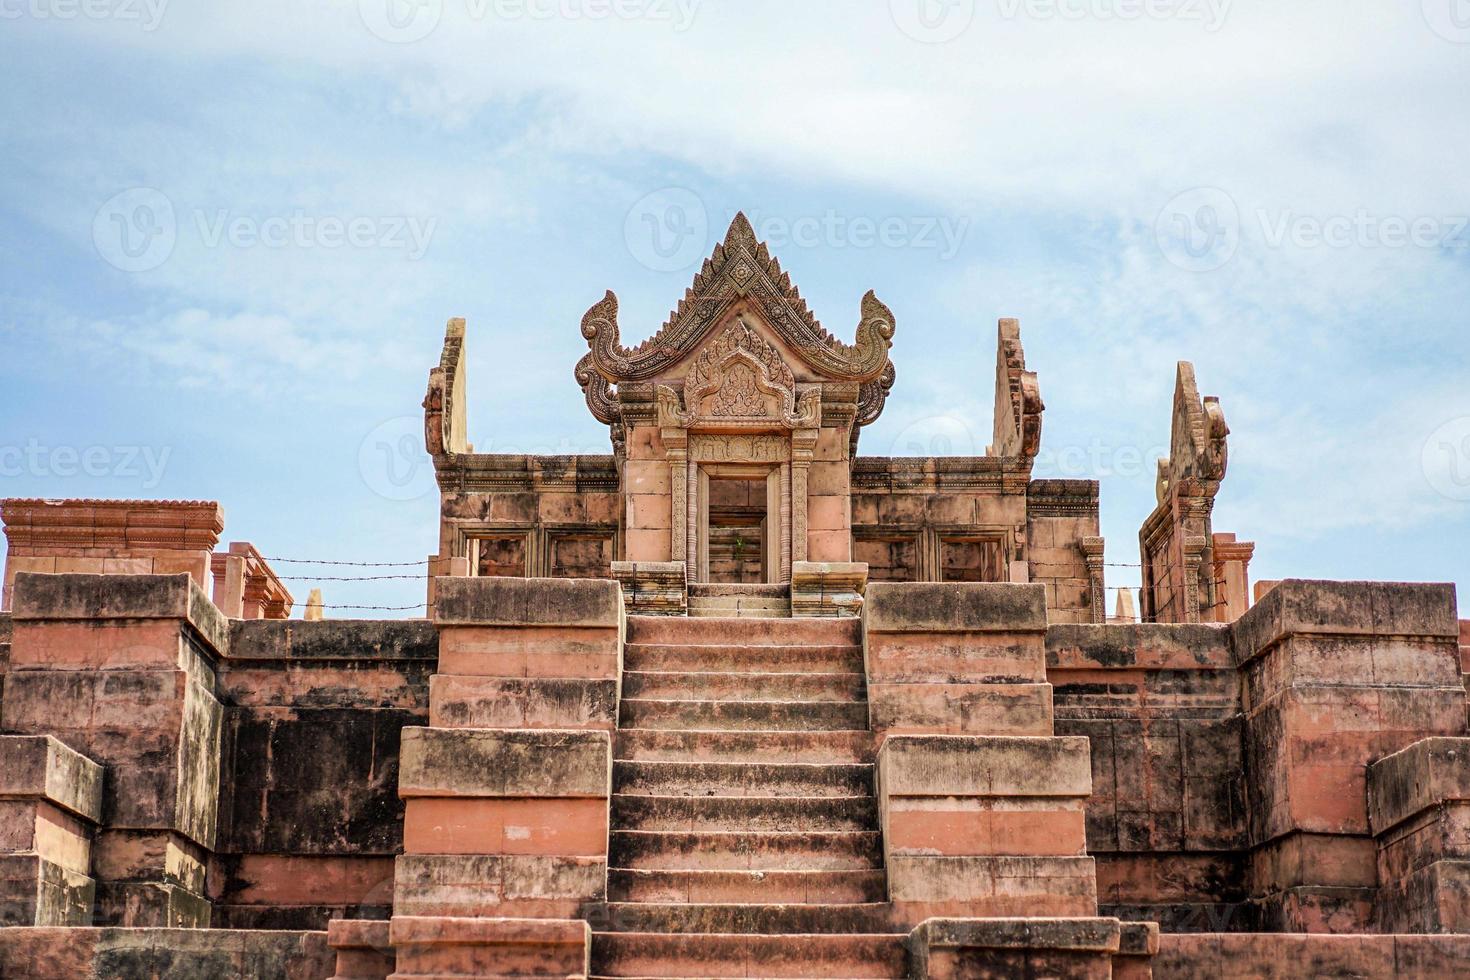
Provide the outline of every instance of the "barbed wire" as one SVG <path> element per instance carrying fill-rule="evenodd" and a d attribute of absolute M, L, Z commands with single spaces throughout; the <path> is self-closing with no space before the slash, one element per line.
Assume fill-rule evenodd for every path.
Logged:
<path fill-rule="evenodd" d="M 332 566 L 369 567 L 407 567 L 426 566 L 431 563 L 429 559 L 413 561 L 393 562 L 370 562 L 316 559 L 307 559 L 261 556 L 264 561 L 294 564 L 312 564 Z"/>

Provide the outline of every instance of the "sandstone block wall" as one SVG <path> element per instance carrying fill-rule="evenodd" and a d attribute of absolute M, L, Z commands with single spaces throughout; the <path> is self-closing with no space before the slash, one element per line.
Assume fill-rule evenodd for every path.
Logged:
<path fill-rule="evenodd" d="M 331 917 L 387 917 L 392 904 L 393 858 L 402 850 L 404 806 L 397 793 L 401 731 L 428 721 L 429 680 L 438 658 L 438 636 L 427 621 L 232 621 L 228 654 L 219 665 L 219 692 L 227 705 L 224 732 L 218 846 L 209 873 L 216 924 L 236 928 L 321 929 Z"/>
<path fill-rule="evenodd" d="M 1146 624 L 1126 626 L 1053 626 L 1047 633 L 1047 678 L 1053 683 L 1057 734 L 1087 736 L 1092 746 L 1092 794 L 1087 802 L 1087 844 L 1097 862 L 1100 908 L 1106 915 L 1158 921 L 1169 931 L 1226 931 L 1252 928 L 1254 920 L 1242 852 L 1246 845 L 1246 782 L 1240 690 L 1229 631 L 1218 627 Z"/>

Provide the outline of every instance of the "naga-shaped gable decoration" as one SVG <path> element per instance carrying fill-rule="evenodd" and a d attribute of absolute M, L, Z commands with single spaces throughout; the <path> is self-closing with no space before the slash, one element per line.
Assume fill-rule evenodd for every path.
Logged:
<path fill-rule="evenodd" d="M 580 325 L 590 353 L 578 363 L 576 374 L 594 416 L 607 423 L 617 416 L 611 385 L 652 380 L 694 352 L 734 302 L 751 299 L 780 338 L 809 368 L 826 380 L 867 384 L 880 381 L 890 369 L 888 354 L 895 328 L 892 312 L 870 291 L 864 296 L 854 344 L 843 343 L 823 329 L 766 245 L 756 240 L 753 228 L 742 212 L 735 217 L 723 242 L 716 246 L 667 322 L 655 335 L 632 349 L 621 346 L 617 298 L 611 291 L 588 310 Z"/>
<path fill-rule="evenodd" d="M 1158 503 L 1164 504 L 1174 489 L 1192 496 L 1215 497 L 1228 466 L 1227 438 L 1230 432 L 1218 399 L 1212 396 L 1200 398 L 1192 364 L 1178 361 L 1173 407 L 1170 458 L 1160 461 L 1156 492 Z"/>
<path fill-rule="evenodd" d="M 993 442 L 989 454 L 998 456 L 1035 458 L 1039 450 L 1044 406 L 1041 397 L 1036 373 L 1026 370 L 1024 350 L 1021 342 L 1019 320 L 1006 318 L 999 321 L 998 330 Z"/>

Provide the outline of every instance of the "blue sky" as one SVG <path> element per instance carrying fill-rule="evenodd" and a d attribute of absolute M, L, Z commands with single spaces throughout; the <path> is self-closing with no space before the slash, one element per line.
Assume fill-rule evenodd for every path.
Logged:
<path fill-rule="evenodd" d="M 1039 475 L 1100 476 L 1109 561 L 1137 562 L 1137 528 L 1153 506 L 1153 458 L 1166 449 L 1175 360 L 1193 360 L 1203 392 L 1220 396 L 1232 430 L 1230 472 L 1216 505 L 1216 527 L 1258 542 L 1253 575 L 1453 581 L 1470 588 L 1470 232 L 1465 160 L 1470 157 L 1470 8 L 1461 0 L 1250 2 L 1246 0 L 904 0 L 803 4 L 718 0 L 371 0 L 202 4 L 172 0 L 0 0 L 0 145 L 0 496 L 218 498 L 227 510 L 226 540 L 251 540 L 268 555 L 362 561 L 419 561 L 435 548 L 436 507 L 418 408 L 448 316 L 468 318 L 470 437 L 481 452 L 608 452 L 605 432 L 586 412 L 573 379 L 582 313 L 610 287 L 619 293 L 626 341 L 656 330 L 737 208 L 747 211 L 830 331 L 850 337 L 869 287 L 895 310 L 898 387 L 860 446 L 868 454 L 979 453 L 989 440 L 996 318 L 1016 315 L 1047 406 Z M 423 599 L 418 581 L 322 582 L 329 604 L 407 605 Z"/>

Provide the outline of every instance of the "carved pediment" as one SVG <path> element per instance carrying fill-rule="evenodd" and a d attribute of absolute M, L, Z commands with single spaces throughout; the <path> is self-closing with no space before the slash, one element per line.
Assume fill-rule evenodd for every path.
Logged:
<path fill-rule="evenodd" d="M 767 428 L 776 425 L 787 428 L 815 427 L 820 425 L 821 389 L 814 387 L 799 393 L 793 372 L 779 352 L 740 316 L 698 354 L 684 382 L 682 400 L 678 392 L 666 385 L 656 387 L 660 424 L 667 427 L 701 427 L 734 429 Z"/>
<path fill-rule="evenodd" d="M 1045 410 L 1036 373 L 1027 370 L 1018 320 L 1008 318 L 999 320 L 998 329 L 996 379 L 993 440 L 990 450 L 993 455 L 1034 458 L 1039 450 L 1042 427 L 1042 414 Z"/>
<path fill-rule="evenodd" d="M 895 328 L 892 313 L 871 291 L 864 296 L 854 344 L 843 343 L 823 329 L 766 245 L 756 240 L 752 226 L 743 214 L 739 214 L 663 327 L 653 337 L 632 349 L 621 346 L 617 297 L 610 291 L 584 315 L 581 329 L 590 353 L 578 366 L 577 379 L 584 389 L 596 388 L 594 374 L 610 384 L 653 380 L 698 350 L 701 343 L 738 301 L 750 300 L 781 341 L 810 369 L 825 380 L 866 383 L 879 379 L 889 367 L 888 354 Z M 598 411 L 601 395 L 588 391 L 589 406 Z"/>

